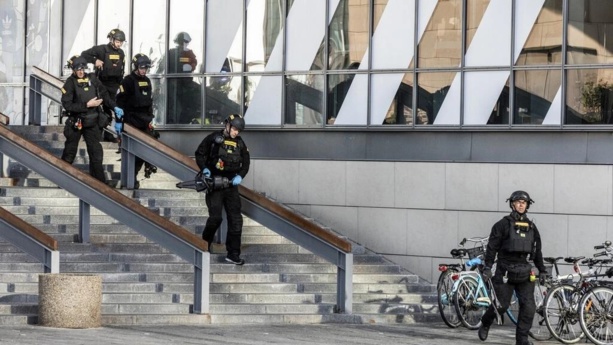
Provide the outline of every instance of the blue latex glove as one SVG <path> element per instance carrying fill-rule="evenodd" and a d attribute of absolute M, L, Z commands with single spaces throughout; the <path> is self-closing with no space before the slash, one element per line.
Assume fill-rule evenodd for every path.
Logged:
<path fill-rule="evenodd" d="M 235 186 L 239 185 L 242 181 L 242 177 L 239 175 L 235 176 L 232 180 L 232 184 Z"/>
<path fill-rule="evenodd" d="M 211 175 L 211 173 L 209 169 L 208 168 L 204 168 L 202 171 L 204 176 L 207 178 L 209 178 Z"/>
<path fill-rule="evenodd" d="M 117 119 L 121 119 L 123 117 L 124 113 L 122 109 L 118 107 L 115 107 L 114 110 L 115 114 Z"/>
<path fill-rule="evenodd" d="M 116 132 L 118 135 L 121 134 L 122 128 L 122 123 L 115 123 L 114 127 L 116 131 Z"/>

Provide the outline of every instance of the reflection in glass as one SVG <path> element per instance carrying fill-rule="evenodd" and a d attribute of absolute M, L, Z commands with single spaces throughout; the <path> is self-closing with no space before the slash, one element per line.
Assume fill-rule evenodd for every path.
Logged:
<path fill-rule="evenodd" d="M 466 43 L 465 48 L 467 52 L 473 39 L 473 38 L 488 6 L 491 0 L 467 0 L 466 33 Z"/>
<path fill-rule="evenodd" d="M 581 1 L 569 1 L 569 14 L 567 34 L 568 39 L 567 64 L 585 64 L 608 63 L 613 62 L 613 57 L 611 51 L 613 51 L 613 44 L 612 40 L 608 39 L 613 26 L 613 1 L 591 0 L 585 0 Z"/>
<path fill-rule="evenodd" d="M 509 123 L 509 71 L 475 71 L 475 72 L 465 72 L 463 83 L 463 116 L 462 123 L 466 125 L 497 125 Z"/>
<path fill-rule="evenodd" d="M 340 0 L 329 27 L 328 57 L 328 69 L 335 70 L 349 69 L 352 64 L 359 64 L 365 54 L 368 43 L 368 23 L 369 3 L 361 0 Z M 314 61 L 312 70 L 318 70 L 323 69 L 324 63 L 324 48 L 323 42 Z"/>
<path fill-rule="evenodd" d="M 414 77 L 412 72 L 404 74 L 402 81 L 387 111 L 384 119 L 381 124 L 386 125 L 413 125 L 413 109 L 412 105 L 413 81 Z M 418 123 L 423 120 L 418 118 Z M 380 124 L 378 123 L 373 123 L 373 125 Z"/>
<path fill-rule="evenodd" d="M 531 31 L 523 47 L 514 47 L 522 50 L 517 60 L 516 65 L 544 65 L 561 64 L 562 26 L 562 0 L 546 0 L 541 11 L 532 27 Z M 517 8 L 515 9 L 518 16 L 521 14 L 516 11 L 522 10 Z"/>
<path fill-rule="evenodd" d="M 264 71 L 273 50 L 274 46 L 283 27 L 283 2 L 278 0 L 250 0 L 247 12 L 246 49 L 246 71 Z M 281 61 L 274 61 L 274 63 L 269 65 L 267 72 L 271 70 L 269 66 L 278 66 L 275 70 L 280 70 L 281 65 Z"/>
<path fill-rule="evenodd" d="M 40 0 L 28 5 L 27 18 L 28 27 L 26 33 L 26 59 L 28 67 L 37 66 L 44 70 L 48 70 L 49 66 L 47 58 L 49 54 L 47 50 L 48 46 L 49 34 L 48 30 L 50 21 L 48 7 L 51 6 L 50 0 Z M 3 18 L 3 26 L 7 19 Z"/>
<path fill-rule="evenodd" d="M 559 89 L 561 82 L 561 72 L 558 70 L 525 70 L 525 71 L 515 71 L 514 108 L 514 115 L 513 124 L 541 124 L 545 118 Z"/>
<path fill-rule="evenodd" d="M 63 45 L 62 60 L 63 65 L 70 57 L 81 53 L 86 48 L 95 45 L 94 24 L 94 1 L 70 0 L 64 0 L 62 41 Z M 69 69 L 64 69 L 63 76 L 68 76 L 73 72 Z M 84 23 L 91 23 L 91 25 L 87 25 Z"/>
<path fill-rule="evenodd" d="M 164 111 L 166 108 L 165 103 L 166 105 L 166 98 L 158 96 L 163 91 L 163 85 L 161 85 L 161 79 L 153 76 L 147 76 L 150 78 L 151 82 L 153 98 L 153 109 L 154 119 L 153 121 L 157 124 L 161 124 L 166 123 L 166 116 Z"/>
<path fill-rule="evenodd" d="M 282 103 L 283 77 L 275 75 L 266 75 L 264 76 L 256 75 L 245 76 L 245 119 L 251 125 L 271 125 L 280 126 L 282 123 Z"/>
<path fill-rule="evenodd" d="M 229 76 L 218 76 L 210 77 L 206 79 L 204 124 L 221 124 L 226 117 L 231 114 L 241 114 L 241 77 Z"/>
<path fill-rule="evenodd" d="M 489 125 L 509 124 L 509 81 L 507 78 L 507 81 L 495 104 L 487 123 Z"/>
<path fill-rule="evenodd" d="M 22 83 L 24 80 L 24 42 L 25 37 L 24 30 L 25 8 L 25 3 L 21 2 L 21 4 L 15 3 L 8 1 L 0 2 L 0 12 L 2 15 L 3 25 L 0 34 L 0 84 L 9 82 Z M 11 105 L 6 101 L 0 100 L 0 108 Z M 21 100 L 23 103 L 23 98 L 15 98 L 14 101 Z M 11 94 L 10 90 L 7 94 Z"/>
<path fill-rule="evenodd" d="M 164 23 L 166 19 L 166 0 L 134 0 L 134 13 L 145 13 L 148 15 L 137 15 L 133 16 L 133 54 L 142 53 L 146 55 L 151 59 L 153 68 L 157 68 L 161 58 L 165 53 L 165 32 L 164 25 L 159 25 L 159 23 Z"/>
<path fill-rule="evenodd" d="M 286 91 L 285 114 L 285 124 L 308 125 L 323 124 L 323 115 L 322 117 L 323 103 L 324 75 L 291 75 L 286 77 L 285 82 Z"/>
<path fill-rule="evenodd" d="M 373 9 L 373 32 L 375 32 L 381 18 L 386 6 L 387 6 L 388 0 L 374 0 Z"/>
<path fill-rule="evenodd" d="M 203 43 L 204 3 L 199 0 L 171 0 L 170 7 L 169 49 L 167 59 L 163 58 L 158 67 L 158 73 L 162 73 L 168 67 L 167 74 L 176 73 L 199 73 L 202 65 L 203 49 Z"/>
<path fill-rule="evenodd" d="M 613 124 L 613 69 L 576 69 L 574 70 L 567 70 L 567 83 L 565 121 L 566 124 Z"/>
<path fill-rule="evenodd" d="M 450 67 L 456 67 L 460 65 L 461 53 L 462 9 L 462 0 L 453 0 L 449 1 L 438 1 L 435 10 L 430 18 L 422 37 L 418 45 L 418 67 L 423 68 Z M 418 20 L 424 20 L 428 18 L 418 18 Z"/>
<path fill-rule="evenodd" d="M 19 87 L 3 86 L 0 82 L 0 113 L 4 114 L 10 118 L 10 123 L 18 125 L 23 124 L 23 111 L 24 89 L 23 87 Z M 2 76 L 0 73 L 0 79 Z"/>
<path fill-rule="evenodd" d="M 417 95 L 417 109 L 416 124 L 433 124 L 444 101 L 451 87 L 452 82 L 456 75 L 456 72 L 441 72 L 439 73 L 419 73 L 417 77 L 418 88 Z"/>
<path fill-rule="evenodd" d="M 200 78 L 188 77 L 177 78 L 167 78 L 167 87 L 166 94 L 168 99 L 167 103 L 166 120 L 168 124 L 192 124 L 199 123 L 202 116 L 202 106 L 201 102 L 202 94 L 200 82 Z"/>

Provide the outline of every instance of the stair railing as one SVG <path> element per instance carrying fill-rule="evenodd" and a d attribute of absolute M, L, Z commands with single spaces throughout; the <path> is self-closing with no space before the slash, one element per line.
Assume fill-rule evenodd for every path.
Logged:
<path fill-rule="evenodd" d="M 193 313 L 209 313 L 210 255 L 207 250 L 208 244 L 196 235 L 143 206 L 139 203 L 83 172 L 38 146 L 18 135 L 10 131 L 7 127 L 0 125 L 0 152 L 11 157 L 80 199 L 80 239 L 89 238 L 89 209 L 90 205 L 111 216 L 122 223 L 129 226 L 149 239 L 166 248 L 194 266 L 194 294 Z"/>
<path fill-rule="evenodd" d="M 63 86 L 63 82 L 58 78 L 50 74 L 35 66 L 32 66 L 32 70 L 30 76 L 29 107 L 30 120 L 29 121 L 30 124 L 39 125 L 47 123 L 47 119 L 41 119 L 43 102 L 42 95 L 61 105 L 61 89 Z"/>
<path fill-rule="evenodd" d="M 242 203 L 242 212 L 247 216 L 337 266 L 337 301 L 335 312 L 352 314 L 352 289 L 353 259 L 351 243 L 328 230 L 301 216 L 289 209 L 243 186 L 239 186 Z M 199 169 L 195 161 L 189 157 L 177 151 L 128 124 L 124 124 L 121 143 L 121 184 L 133 188 L 135 181 L 134 165 L 136 156 L 156 166 L 182 181 L 193 179 Z"/>
<path fill-rule="evenodd" d="M 0 235 L 12 244 L 33 257 L 43 264 L 44 269 L 44 273 L 59 273 L 60 267 L 60 253 L 58 249 L 58 245 L 55 239 L 9 212 L 5 209 L 0 207 Z M 0 112 L 0 124 L 9 126 L 10 118 Z"/>

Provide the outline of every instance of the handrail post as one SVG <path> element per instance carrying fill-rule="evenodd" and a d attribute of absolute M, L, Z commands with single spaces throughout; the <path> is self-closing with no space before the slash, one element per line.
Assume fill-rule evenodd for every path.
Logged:
<path fill-rule="evenodd" d="M 208 252 L 195 251 L 194 278 L 194 290 L 193 313 L 198 314 L 208 314 L 210 305 L 209 306 L 210 274 L 210 253 Z"/>
<path fill-rule="evenodd" d="M 121 175 L 120 179 L 122 188 L 133 189 L 135 185 L 136 179 L 135 169 L 136 157 L 128 148 L 132 145 L 132 139 L 128 136 L 122 136 L 121 139 Z"/>
<path fill-rule="evenodd" d="M 353 294 L 352 288 L 353 268 L 353 253 L 346 253 L 338 252 L 340 264 L 337 268 L 337 312 L 339 313 L 352 314 Z"/>
<path fill-rule="evenodd" d="M 79 201 L 79 243 L 90 243 L 90 205 L 81 199 Z"/>
<path fill-rule="evenodd" d="M 42 112 L 41 108 L 42 104 L 42 97 L 40 92 L 41 88 L 41 83 L 35 76 L 30 76 L 30 83 L 29 106 L 29 112 L 31 115 L 29 119 L 29 124 L 40 125 L 42 121 L 41 120 Z"/>
<path fill-rule="evenodd" d="M 46 256 L 46 261 L 44 264 L 44 273 L 59 273 L 60 271 L 60 252 L 58 251 L 47 251 Z"/>

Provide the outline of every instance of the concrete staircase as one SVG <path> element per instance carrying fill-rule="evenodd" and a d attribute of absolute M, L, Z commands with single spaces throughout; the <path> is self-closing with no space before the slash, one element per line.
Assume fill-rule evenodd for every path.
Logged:
<path fill-rule="evenodd" d="M 354 244 L 353 315 L 333 314 L 336 291 L 336 267 L 248 218 L 244 221 L 242 257 L 248 262 L 242 267 L 225 263 L 225 245 L 214 243 L 211 258 L 210 315 L 190 314 L 193 297 L 193 267 L 123 224 L 93 208 L 91 212 L 91 244 L 74 243 L 78 230 L 78 199 L 17 163 L 5 158 L 4 165 L 7 174 L 0 178 L 0 205 L 57 239 L 60 245 L 60 272 L 96 274 L 103 277 L 103 325 L 151 324 L 175 324 L 312 323 L 335 322 L 368 323 L 405 323 L 438 321 L 435 287 L 380 256 Z M 42 265 L 6 242 L 0 240 L 0 325 L 32 323 L 37 322 L 38 275 L 42 273 Z M 160 170 L 149 179 L 141 180 L 141 190 L 119 190 L 196 234 L 201 233 L 207 217 L 204 195 L 190 190 L 175 189 L 176 179 Z M 11 129 L 59 156 L 63 148 L 62 127 L 42 127 L 20 126 Z M 120 166 L 117 144 L 103 143 L 105 150 L 104 164 L 109 177 L 118 182 Z M 83 142 L 76 164 L 88 172 L 86 149 Z"/>

